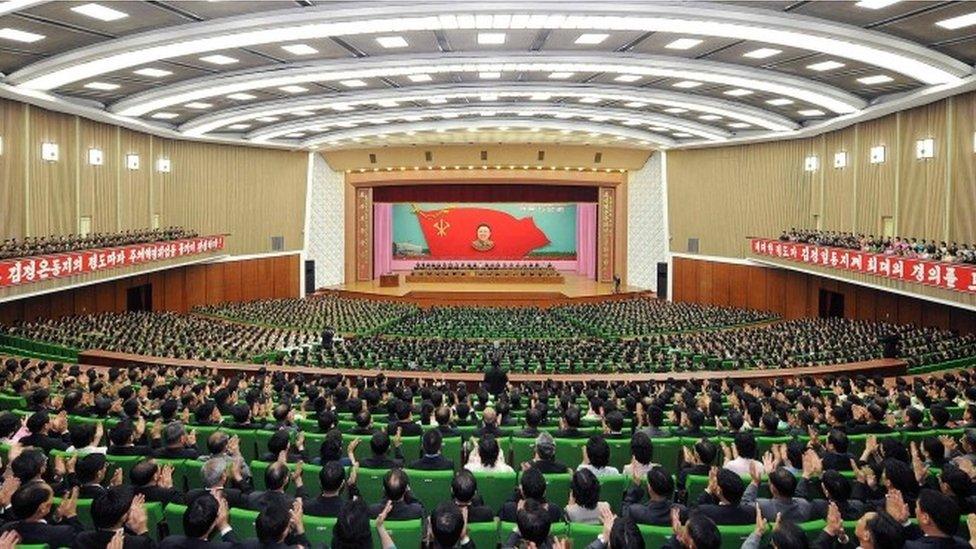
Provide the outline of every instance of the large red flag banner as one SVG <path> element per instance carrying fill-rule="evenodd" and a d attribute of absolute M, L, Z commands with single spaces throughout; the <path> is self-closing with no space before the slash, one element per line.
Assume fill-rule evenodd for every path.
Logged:
<path fill-rule="evenodd" d="M 866 252 L 855 250 L 765 239 L 751 239 L 751 247 L 753 254 L 805 264 L 815 265 L 854 272 L 966 293 L 976 293 L 976 267 L 972 266 Z"/>
<path fill-rule="evenodd" d="M 531 217 L 519 219 L 505 212 L 487 208 L 473 207 L 452 207 L 438 210 L 414 210 L 433 259 L 516 260 L 525 258 L 529 253 L 550 243 L 549 239 Z"/>

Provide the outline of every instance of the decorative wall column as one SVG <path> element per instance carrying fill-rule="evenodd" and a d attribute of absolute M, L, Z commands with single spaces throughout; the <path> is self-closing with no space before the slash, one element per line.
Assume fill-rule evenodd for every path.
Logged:
<path fill-rule="evenodd" d="M 598 218 L 598 281 L 603 282 L 612 282 L 614 275 L 614 248 L 615 216 L 615 187 L 601 187 L 599 191 Z"/>
<path fill-rule="evenodd" d="M 372 187 L 361 187 L 356 189 L 356 208 L 355 212 L 356 220 L 356 281 L 371 281 L 373 272 L 372 263 L 373 218 Z"/>

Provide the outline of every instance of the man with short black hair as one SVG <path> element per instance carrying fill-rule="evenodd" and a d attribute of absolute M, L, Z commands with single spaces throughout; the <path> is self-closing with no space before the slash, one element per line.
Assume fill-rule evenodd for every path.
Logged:
<path fill-rule="evenodd" d="M 375 518 L 384 510 L 387 501 L 392 502 L 392 509 L 386 517 L 390 520 L 411 520 L 420 518 L 425 514 L 422 504 L 416 501 L 408 503 L 406 498 L 409 490 L 409 479 L 406 473 L 401 469 L 392 469 L 385 475 L 383 483 L 384 493 L 384 500 L 369 506 L 370 517 Z"/>
<path fill-rule="evenodd" d="M 546 505 L 530 499 L 519 504 L 516 517 L 517 529 L 512 532 L 506 542 L 502 544 L 502 549 L 515 549 L 521 547 L 523 542 L 533 543 L 537 549 L 551 549 L 553 545 L 553 540 L 550 534 L 553 519 Z"/>
<path fill-rule="evenodd" d="M 253 510 L 262 511 L 272 504 L 278 502 L 280 498 L 289 509 L 296 498 L 284 492 L 290 480 L 296 484 L 296 494 L 299 498 L 306 496 L 302 478 L 302 463 L 300 462 L 295 465 L 294 471 L 290 471 L 286 463 L 278 461 L 269 465 L 265 472 L 265 480 L 266 490 L 253 492 L 247 496 L 245 503 L 246 507 Z"/>
<path fill-rule="evenodd" d="M 393 439 L 394 453 L 394 458 L 387 457 L 391 444 L 391 438 L 386 432 L 376 431 L 370 439 L 370 448 L 372 455 L 361 460 L 361 465 L 366 468 L 373 469 L 391 469 L 397 467 L 401 467 L 403 463 L 403 457 L 400 450 L 400 437 L 398 436 Z"/>
<path fill-rule="evenodd" d="M 964 549 L 970 547 L 967 542 L 955 536 L 959 526 L 960 513 L 955 501 L 950 497 L 935 490 L 929 489 L 923 489 L 919 493 L 916 505 L 916 517 L 918 525 L 910 525 L 905 528 L 904 532 L 906 539 L 905 549 L 941 548 Z M 898 519 L 903 517 L 894 517 Z"/>
<path fill-rule="evenodd" d="M 303 513 L 302 503 L 300 499 L 287 500 L 284 495 L 276 493 L 269 501 L 268 505 L 261 511 L 255 521 L 257 540 L 250 540 L 242 545 L 244 549 L 282 549 L 299 546 L 304 547 L 312 546 L 304 534 Z"/>
<path fill-rule="evenodd" d="M 119 530 L 123 530 L 124 549 L 150 549 L 156 546 L 149 534 L 148 521 L 143 496 L 135 495 L 130 486 L 110 487 L 102 496 L 92 501 L 91 514 L 96 530 L 83 532 L 77 535 L 72 546 L 76 549 L 104 549 Z"/>
<path fill-rule="evenodd" d="M 527 499 L 539 504 L 548 513 L 550 523 L 561 521 L 563 517 L 563 510 L 557 506 L 547 501 L 546 494 L 547 483 L 542 471 L 535 467 L 530 467 L 522 472 L 519 479 L 518 494 L 518 501 L 508 501 L 504 503 L 498 514 L 502 522 L 516 522 L 519 510 Z"/>
<path fill-rule="evenodd" d="M 5 532 L 13 530 L 19 534 L 21 544 L 45 544 L 51 547 L 63 547 L 71 545 L 75 536 L 85 528 L 78 518 L 76 509 L 78 497 L 78 490 L 73 490 L 69 496 L 63 499 L 53 514 L 54 525 L 48 522 L 53 504 L 53 492 L 49 486 L 41 481 L 23 485 L 14 493 L 10 501 L 10 511 L 18 520 L 4 525 L 0 531 Z"/>
<path fill-rule="evenodd" d="M 423 456 L 409 464 L 408 469 L 423 470 L 433 471 L 434 470 L 454 470 L 454 462 L 444 457 L 441 452 L 442 444 L 442 436 L 439 430 L 432 429 L 423 434 L 422 441 L 422 446 Z"/>
<path fill-rule="evenodd" d="M 197 459 L 199 456 L 199 452 L 195 446 L 195 432 L 193 431 L 187 434 L 183 424 L 178 421 L 172 421 L 163 428 L 162 441 L 163 447 L 156 449 L 153 453 L 154 457 L 166 459 Z"/>
<path fill-rule="evenodd" d="M 161 467 L 152 459 L 148 459 L 136 464 L 130 471 L 129 476 L 137 495 L 142 495 L 149 502 L 161 502 L 164 506 L 170 503 L 178 503 L 184 501 L 184 496 L 181 490 L 174 488 L 172 476 L 174 471 L 173 467 L 167 464 Z"/>
<path fill-rule="evenodd" d="M 430 528 L 432 539 L 432 549 L 474 549 L 474 543 L 466 536 L 467 522 L 460 508 L 452 502 L 442 502 L 435 509 L 430 518 Z"/>
<path fill-rule="evenodd" d="M 641 479 L 639 475 L 631 474 L 632 484 L 625 495 L 621 516 L 630 516 L 635 522 L 642 524 L 663 526 L 670 523 L 670 513 L 673 506 L 674 484 L 672 477 L 663 467 L 652 467 L 647 474 L 647 493 L 649 500 L 647 504 L 640 503 L 642 489 L 640 489 Z"/>
<path fill-rule="evenodd" d="M 184 535 L 169 535 L 160 542 L 160 549 L 230 549 L 236 546 L 236 540 L 229 522 L 229 510 L 227 502 L 222 498 L 218 498 L 209 493 L 201 493 L 189 502 L 182 518 Z M 220 540 L 209 541 L 214 532 L 219 534 Z"/>
<path fill-rule="evenodd" d="M 472 472 L 463 469 L 455 474 L 451 486 L 453 501 L 458 507 L 467 509 L 467 519 L 468 523 L 492 522 L 494 519 L 494 512 L 487 506 L 478 504 L 474 501 L 477 495 L 477 482 Z"/>
<path fill-rule="evenodd" d="M 709 474 L 709 483 L 697 506 L 696 510 L 718 525 L 743 525 L 755 522 L 755 507 L 742 504 L 741 500 L 746 489 L 740 476 L 728 469 L 713 467 Z"/>
<path fill-rule="evenodd" d="M 344 467 L 337 461 L 329 461 L 321 467 L 319 475 L 322 492 L 315 499 L 307 498 L 303 499 L 303 509 L 305 514 L 324 517 L 337 517 L 346 499 L 350 499 L 358 493 L 355 487 L 358 470 L 358 464 L 354 463 L 348 482 L 349 498 L 343 498 L 342 494 L 343 490 L 347 485 Z"/>

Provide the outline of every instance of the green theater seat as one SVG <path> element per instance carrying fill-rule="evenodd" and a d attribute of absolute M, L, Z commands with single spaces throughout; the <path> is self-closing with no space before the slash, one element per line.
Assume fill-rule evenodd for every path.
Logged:
<path fill-rule="evenodd" d="M 468 524 L 468 535 L 476 548 L 492 548 L 497 547 L 499 540 L 499 527 L 498 520 L 496 519 L 490 522 L 474 523 Z"/>
<path fill-rule="evenodd" d="M 439 502 L 449 500 L 451 492 L 451 484 L 454 474 L 453 470 L 436 471 L 414 470 L 408 469 L 404 471 L 408 475 L 410 488 L 414 496 L 421 502 L 428 513 L 432 512 Z"/>
<path fill-rule="evenodd" d="M 384 525 L 391 538 L 393 539 L 397 549 L 420 549 L 422 538 L 422 520 L 418 519 L 416 520 L 402 521 L 386 521 Z M 371 520 L 370 523 L 374 530 L 373 541 L 373 549 L 383 549 L 379 535 L 375 531 L 375 520 Z"/>
<path fill-rule="evenodd" d="M 504 503 L 510 499 L 517 484 L 517 474 L 514 472 L 509 473 L 489 472 L 475 472 L 473 475 L 477 483 L 478 492 L 482 497 L 484 504 L 490 508 L 497 514 Z"/>

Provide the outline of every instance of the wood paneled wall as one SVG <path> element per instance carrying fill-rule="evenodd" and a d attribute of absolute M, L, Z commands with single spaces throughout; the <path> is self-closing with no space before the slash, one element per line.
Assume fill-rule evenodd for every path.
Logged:
<path fill-rule="evenodd" d="M 973 137 L 976 130 L 976 92 L 971 92 L 811 138 L 749 145 L 668 151 L 667 171 L 670 228 L 673 252 L 686 252 L 688 238 L 698 238 L 700 254 L 739 258 L 749 256 L 748 236 L 775 236 L 788 227 L 815 227 L 819 221 L 821 229 L 881 234 L 884 217 L 892 217 L 896 235 L 976 244 L 976 156 Z M 919 160 L 914 153 L 917 139 L 934 138 L 935 158 Z M 869 149 L 879 145 L 886 147 L 886 161 L 878 165 L 869 163 Z M 820 166 L 815 172 L 804 171 L 805 156 L 817 155 Z M 848 152 L 847 167 L 834 169 L 834 154 Z"/>
<path fill-rule="evenodd" d="M 153 311 L 186 312 L 197 306 L 232 301 L 246 301 L 277 298 L 296 298 L 300 296 L 300 255 L 281 256 L 185 266 L 155 272 L 0 304 L 0 324 L 4 324 L 73 315 L 126 311 L 126 291 L 135 286 L 151 284 Z"/>
<path fill-rule="evenodd" d="M 692 302 L 710 305 L 731 306 L 773 311 L 788 319 L 817 317 L 819 313 L 819 292 L 823 289 L 844 295 L 844 316 L 848 318 L 899 323 L 910 323 L 956 330 L 962 333 L 976 333 L 976 312 L 786 269 L 674 257 L 673 262 L 673 300 L 677 302 Z"/>
<path fill-rule="evenodd" d="M 165 139 L 12 101 L 0 100 L 0 136 L 3 140 L 0 167 L 0 238 L 79 233 L 82 218 L 91 218 L 91 231 L 106 232 L 151 227 L 155 218 L 160 226 L 181 225 L 198 230 L 202 234 L 229 233 L 226 251 L 233 255 L 271 252 L 271 236 L 284 236 L 285 251 L 302 249 L 308 153 Z M 41 160 L 41 143 L 58 143 L 61 158 L 55 163 Z M 92 166 L 87 162 L 90 148 L 103 150 L 104 165 Z M 125 155 L 138 154 L 141 162 L 138 171 L 125 168 Z M 159 158 L 170 158 L 171 173 L 160 173 L 155 165 Z"/>

